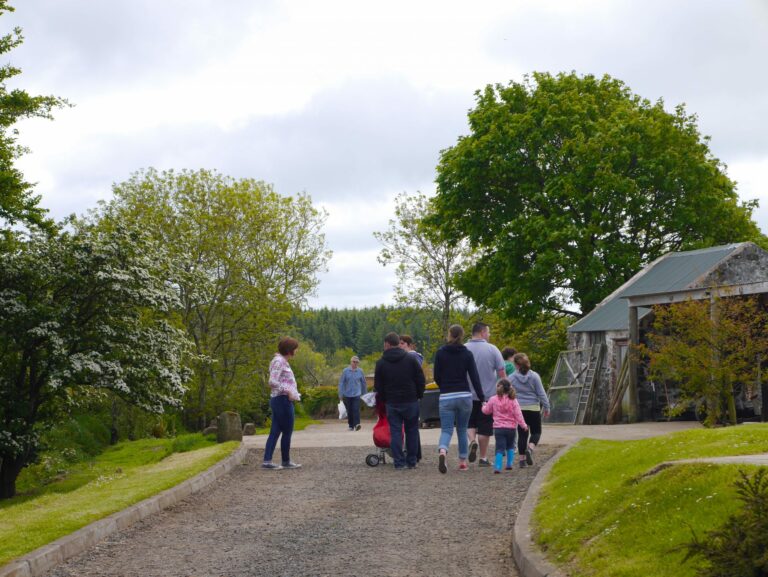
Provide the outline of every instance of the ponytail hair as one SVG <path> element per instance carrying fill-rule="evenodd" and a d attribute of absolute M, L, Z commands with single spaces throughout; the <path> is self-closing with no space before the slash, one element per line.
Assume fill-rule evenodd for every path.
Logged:
<path fill-rule="evenodd" d="M 530 360 L 525 353 L 518 353 L 514 355 L 513 360 L 514 363 L 517 367 L 519 372 L 523 375 L 527 374 L 531 368 Z"/>
<path fill-rule="evenodd" d="M 448 334 L 446 340 L 448 344 L 458 345 L 462 344 L 462 342 L 464 335 L 464 330 L 462 326 L 457 324 L 455 324 L 449 327 Z"/>
<path fill-rule="evenodd" d="M 516 399 L 516 390 L 512 385 L 510 380 L 506 378 L 502 378 L 497 381 L 497 389 L 500 385 L 503 391 L 496 394 L 501 398 L 505 395 L 512 399 Z"/>

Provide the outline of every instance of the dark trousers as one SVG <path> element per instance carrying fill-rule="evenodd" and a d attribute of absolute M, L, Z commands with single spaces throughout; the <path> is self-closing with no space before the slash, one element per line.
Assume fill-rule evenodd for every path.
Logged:
<path fill-rule="evenodd" d="M 495 454 L 506 454 L 507 450 L 514 450 L 517 429 L 507 428 L 494 428 L 495 448 Z"/>
<path fill-rule="evenodd" d="M 529 428 L 528 432 L 520 427 L 518 427 L 518 453 L 521 457 L 525 455 L 529 442 L 538 445 L 542 432 L 541 411 L 535 411 L 523 410 L 522 413 L 525 421 Z"/>
<path fill-rule="evenodd" d="M 348 427 L 353 428 L 360 423 L 360 397 L 350 397 L 344 396 L 342 399 L 347 412 Z"/>
<path fill-rule="evenodd" d="M 418 401 L 407 403 L 386 403 L 387 417 L 389 423 L 391 438 L 390 444 L 395 468 L 401 468 L 405 466 L 414 467 L 417 463 L 420 445 L 419 426 L 419 406 Z M 405 432 L 405 448 L 407 455 L 403 452 L 403 428 Z"/>
<path fill-rule="evenodd" d="M 272 418 L 270 432 L 265 446 L 264 461 L 267 462 L 272 460 L 278 437 L 282 436 L 281 439 L 281 455 L 283 464 L 290 462 L 290 447 L 295 418 L 294 405 L 286 395 L 279 395 L 270 399 L 270 405 L 272 413 Z"/>

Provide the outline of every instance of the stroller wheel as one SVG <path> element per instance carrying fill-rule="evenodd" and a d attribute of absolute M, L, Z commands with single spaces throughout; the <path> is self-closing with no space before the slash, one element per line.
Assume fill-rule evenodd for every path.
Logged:
<path fill-rule="evenodd" d="M 379 459 L 378 455 L 374 454 L 368 454 L 366 457 L 366 463 L 368 466 L 375 467 L 379 464 Z"/>

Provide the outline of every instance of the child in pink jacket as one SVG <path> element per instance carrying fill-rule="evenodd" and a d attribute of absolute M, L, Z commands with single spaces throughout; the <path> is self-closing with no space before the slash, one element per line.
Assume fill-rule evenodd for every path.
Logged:
<path fill-rule="evenodd" d="M 516 397 L 516 392 L 509 379 L 503 378 L 498 380 L 496 387 L 497 394 L 482 405 L 482 413 L 493 416 L 493 429 L 495 440 L 495 454 L 494 473 L 500 473 L 502 467 L 504 454 L 506 453 L 507 459 L 506 471 L 513 469 L 517 429 L 518 425 L 525 430 L 529 429 L 523 417 L 521 409 Z"/>

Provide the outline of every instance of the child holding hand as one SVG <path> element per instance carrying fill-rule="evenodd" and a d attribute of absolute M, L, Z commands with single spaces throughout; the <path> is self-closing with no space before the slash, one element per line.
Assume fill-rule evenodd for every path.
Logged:
<path fill-rule="evenodd" d="M 482 413 L 493 416 L 493 429 L 495 440 L 495 454 L 494 473 L 500 473 L 505 452 L 507 458 L 506 469 L 510 471 L 513 467 L 515 450 L 517 426 L 527 431 L 528 427 L 525 421 L 520 406 L 516 398 L 516 392 L 509 379 L 503 378 L 497 381 L 496 389 L 497 394 L 482 405 Z"/>

